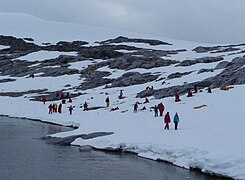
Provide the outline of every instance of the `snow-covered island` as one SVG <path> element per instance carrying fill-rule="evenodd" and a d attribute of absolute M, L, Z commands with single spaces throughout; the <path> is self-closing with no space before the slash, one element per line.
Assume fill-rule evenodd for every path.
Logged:
<path fill-rule="evenodd" d="M 140 156 L 154 160 L 163 160 L 185 168 L 197 168 L 205 172 L 230 177 L 236 179 L 245 179 L 245 119 L 244 102 L 245 82 L 245 44 L 225 45 L 202 44 L 194 42 L 188 42 L 158 37 L 149 37 L 138 34 L 86 26 L 45 21 L 34 17 L 22 14 L 10 14 L 0 13 L 0 19 L 3 25 L 0 31 L 0 104 L 1 110 L 0 114 L 15 117 L 34 119 L 78 128 L 73 131 L 51 135 L 55 137 L 66 137 L 97 132 L 104 132 L 113 134 L 87 139 L 78 138 L 71 144 L 82 146 L 88 145 L 97 149 L 120 150 L 136 153 Z M 162 102 L 165 107 L 164 116 L 168 111 L 171 117 L 170 130 L 165 130 L 163 117 L 154 117 L 153 107 Z M 56 113 L 48 114 L 48 106 L 54 103 L 61 104 L 61 93 L 68 94 L 72 101 L 63 104 L 62 113 Z M 179 129 L 174 131 L 173 117 L 177 111 L 180 118 Z M 192 89 L 196 85 L 199 91 L 191 97 L 187 97 L 187 90 Z M 181 102 L 175 102 L 174 96 L 176 89 L 180 94 Z M 133 114 L 133 107 L 136 102 L 139 102 L 138 112 Z M 83 111 L 83 105 L 87 101 L 89 111 Z M 106 107 L 105 100 L 108 96 L 110 100 L 110 106 Z M 68 109 L 71 105 L 75 107 L 71 116 Z M 10 21 L 17 25 L 14 29 L 8 26 Z M 123 90 L 124 98 L 119 99 L 120 90 Z M 44 95 L 47 101 L 44 105 L 41 99 Z M 207 93 L 208 86 L 212 88 L 212 93 Z M 231 87 L 224 90 L 219 89 L 224 86 Z M 152 90 L 146 90 L 147 86 L 155 88 Z M 149 103 L 143 104 L 147 96 Z M 34 74 L 34 79 L 29 75 Z"/>

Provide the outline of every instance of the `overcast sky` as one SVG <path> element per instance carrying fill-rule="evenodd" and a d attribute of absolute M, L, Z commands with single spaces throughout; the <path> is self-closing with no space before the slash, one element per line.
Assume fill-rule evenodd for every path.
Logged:
<path fill-rule="evenodd" d="M 245 0 L 0 0 L 0 12 L 20 12 L 30 14 L 49 20 L 69 22 L 107 27 L 160 36 L 195 41 L 199 42 L 220 43 L 238 43 L 245 42 Z"/>

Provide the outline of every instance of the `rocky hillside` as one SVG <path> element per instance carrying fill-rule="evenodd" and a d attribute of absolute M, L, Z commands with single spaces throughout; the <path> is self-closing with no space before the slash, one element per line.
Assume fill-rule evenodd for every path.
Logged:
<path fill-rule="evenodd" d="M 172 96 L 177 89 L 180 94 L 184 94 L 195 85 L 202 89 L 207 87 L 216 88 L 226 85 L 245 84 L 245 44 L 218 46 L 206 47 L 200 46 L 190 49 L 184 47 L 177 49 L 170 43 L 157 40 L 149 39 L 129 38 L 120 36 L 114 39 L 110 39 L 99 42 L 95 42 L 95 45 L 89 47 L 89 43 L 82 40 L 70 42 L 61 41 L 55 44 L 47 43 L 40 45 L 35 44 L 33 38 L 20 38 L 2 35 L 0 38 L 0 70 L 2 78 L 0 83 L 13 82 L 19 77 L 24 77 L 29 78 L 30 73 L 40 77 L 56 77 L 64 75 L 79 75 L 81 80 L 80 85 L 74 86 L 65 83 L 66 90 L 72 91 L 74 97 L 83 94 L 80 92 L 103 86 L 104 88 L 125 87 L 148 83 L 156 82 L 160 85 L 153 88 L 155 90 L 144 90 L 138 92 L 137 97 L 144 97 L 153 96 L 157 98 L 162 98 Z M 27 94 L 35 94 L 29 99 L 36 100 L 40 100 L 43 93 L 48 94 L 48 99 L 52 99 L 58 91 L 51 91 L 44 87 L 43 88 L 24 92 L 1 92 L 0 95 L 5 96 L 21 96 Z M 26 56 L 39 52 L 61 52 L 65 54 L 54 58 L 41 60 L 37 59 L 25 59 Z M 81 68 L 71 67 L 71 64 L 85 62 L 89 61 L 88 65 Z M 203 77 L 189 82 L 184 81 L 185 77 L 194 77 L 200 75 Z M 183 78 L 183 83 L 179 84 L 172 83 L 176 79 Z M 77 54 L 75 55 L 65 55 L 70 52 Z M 167 69 L 172 71 L 164 71 L 163 68 Z M 65 90 L 61 88 L 59 91 Z"/>

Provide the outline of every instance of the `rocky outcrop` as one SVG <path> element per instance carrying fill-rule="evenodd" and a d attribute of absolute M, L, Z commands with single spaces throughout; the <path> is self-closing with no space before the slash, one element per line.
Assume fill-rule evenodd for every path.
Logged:
<path fill-rule="evenodd" d="M 223 61 L 219 63 L 214 69 L 214 70 L 223 69 L 224 69 L 231 65 L 232 63 L 225 61 Z"/>
<path fill-rule="evenodd" d="M 40 49 L 38 45 L 36 45 L 33 43 L 31 43 L 27 42 L 20 38 L 16 38 L 12 36 L 6 36 L 0 35 L 0 45 L 10 46 L 11 47 L 7 49 L 12 52 L 17 51 L 27 51 L 32 52 L 36 51 Z M 6 52 L 6 49 L 5 50 Z"/>
<path fill-rule="evenodd" d="M 6 79 L 2 79 L 1 78 L 0 83 L 12 82 L 16 81 L 16 79 L 8 78 L 4 78 Z"/>
<path fill-rule="evenodd" d="M 173 44 L 169 44 L 169 43 L 157 40 L 149 39 L 143 39 L 133 38 L 129 38 L 121 36 L 118 37 L 114 39 L 111 39 L 99 42 L 101 44 L 122 43 L 145 43 L 153 46 L 160 45 L 171 45 Z"/>
<path fill-rule="evenodd" d="M 116 79 L 111 82 L 111 86 L 108 87 L 123 87 L 130 86 L 134 85 L 141 84 L 153 81 L 157 79 L 159 77 L 156 75 L 151 75 L 151 73 L 146 73 L 142 74 L 138 72 L 129 72 L 122 75 L 122 76 Z"/>
<path fill-rule="evenodd" d="M 198 53 L 208 53 L 206 52 L 215 53 L 219 53 L 228 52 L 237 51 L 241 49 L 236 47 L 243 46 L 245 45 L 245 44 L 237 44 L 235 45 L 231 45 L 221 46 L 217 46 L 209 47 L 199 46 L 193 49 L 192 51 L 196 51 Z"/>
<path fill-rule="evenodd" d="M 37 90 L 32 90 L 20 92 L 0 92 L 0 96 L 4 96 L 15 97 L 19 97 L 25 95 L 36 93 L 41 93 L 47 90 L 48 89 L 39 89 Z"/>
<path fill-rule="evenodd" d="M 199 63 L 211 63 L 215 62 L 222 61 L 224 58 L 220 56 L 216 57 L 206 57 L 198 58 L 194 60 L 185 60 L 178 64 L 177 66 L 189 66 Z"/>
<path fill-rule="evenodd" d="M 149 57 L 151 58 L 145 57 L 138 57 L 130 55 L 125 55 L 123 56 L 115 59 L 111 61 L 110 60 L 109 66 L 110 68 L 115 69 L 129 70 L 139 68 L 150 69 L 156 67 L 168 66 L 174 64 L 178 63 L 178 61 L 170 60 L 165 60 L 161 58 L 157 57 Z"/>
<path fill-rule="evenodd" d="M 202 68 L 204 69 L 200 69 L 197 73 L 198 74 L 210 72 L 211 72 L 215 71 L 211 68 L 211 69 Z"/>
<path fill-rule="evenodd" d="M 85 82 L 81 83 L 82 84 L 75 88 L 81 90 L 85 90 L 94 88 L 108 84 L 112 82 L 114 80 L 112 79 L 105 78 L 111 74 L 112 73 L 108 72 L 93 71 L 88 74 L 82 76 L 82 77 L 86 77 Z"/>
<path fill-rule="evenodd" d="M 77 41 L 69 42 L 61 41 L 59 42 L 55 45 L 49 45 L 41 48 L 44 50 L 53 51 L 60 51 L 65 52 L 78 51 L 83 47 L 81 46 L 88 44 L 88 42 L 82 41 Z"/>
<path fill-rule="evenodd" d="M 162 98 L 166 97 L 173 96 L 176 90 L 181 94 L 183 94 L 187 93 L 188 89 L 190 89 L 194 87 L 194 85 L 196 85 L 200 88 L 210 87 L 213 88 L 217 88 L 228 85 L 234 85 L 245 84 L 245 57 L 240 57 L 233 59 L 233 60 L 228 67 L 219 74 L 213 77 L 205 79 L 205 80 L 193 83 L 187 83 L 183 85 L 175 86 L 154 90 L 144 90 L 138 93 L 136 97 L 145 98 L 143 97 L 153 96 L 157 98 Z"/>
<path fill-rule="evenodd" d="M 170 74 L 167 78 L 167 79 L 171 79 L 180 78 L 181 77 L 192 73 L 192 71 L 188 72 L 186 72 L 182 73 L 178 72 Z"/>

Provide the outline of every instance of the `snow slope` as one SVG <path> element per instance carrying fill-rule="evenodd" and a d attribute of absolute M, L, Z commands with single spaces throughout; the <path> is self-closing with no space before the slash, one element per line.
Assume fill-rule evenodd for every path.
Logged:
<path fill-rule="evenodd" d="M 17 117 L 23 117 L 66 125 L 80 126 L 72 132 L 66 132 L 52 135 L 58 137 L 64 137 L 79 134 L 84 134 L 96 132 L 113 132 L 114 134 L 107 136 L 85 140 L 78 138 L 71 144 L 78 145 L 89 145 L 102 149 L 110 148 L 115 149 L 119 148 L 126 151 L 135 152 L 140 156 L 145 158 L 166 160 L 176 165 L 187 168 L 198 167 L 204 172 L 214 173 L 239 179 L 245 179 L 245 141 L 244 120 L 245 114 L 244 109 L 245 103 L 243 97 L 245 90 L 245 85 L 238 86 L 228 91 L 222 91 L 214 88 L 212 94 L 207 94 L 205 90 L 196 94 L 192 97 L 181 96 L 181 102 L 175 103 L 173 97 L 161 99 L 149 98 L 150 104 L 141 104 L 139 108 L 145 106 L 147 110 L 133 113 L 133 105 L 136 101 L 143 102 L 145 99 L 135 98 L 137 93 L 149 86 L 156 88 L 168 87 L 186 82 L 194 82 L 218 74 L 221 70 L 197 75 L 197 70 L 201 68 L 214 68 L 218 63 L 198 64 L 188 67 L 174 67 L 174 66 L 155 68 L 149 70 L 141 69 L 134 69 L 134 71 L 142 72 L 161 73 L 161 77 L 165 77 L 174 72 L 195 71 L 189 75 L 176 79 L 168 80 L 165 85 L 155 81 L 144 84 L 122 88 L 115 88 L 105 89 L 101 87 L 85 91 L 87 94 L 74 98 L 72 103 L 75 107 L 73 115 L 69 115 L 67 107 L 72 104 L 64 104 L 62 114 L 48 114 L 48 104 L 28 100 L 32 94 L 15 98 L 0 96 L 0 102 L 1 114 Z M 133 34 L 94 27 L 52 22 L 47 22 L 32 16 L 21 14 L 10 14 L 0 13 L 0 20 L 5 24 L 0 30 L 0 34 L 34 38 L 36 43 L 48 42 L 55 43 L 61 40 L 88 40 L 92 45 L 95 41 L 104 40 L 119 35 L 135 35 Z M 68 76 L 61 76 L 56 78 L 42 77 L 28 78 L 24 77 L 20 78 L 14 77 L 16 81 L 1 84 L 0 92 L 18 92 L 46 88 L 50 91 L 65 89 L 65 85 L 77 86 L 82 81 L 77 74 Z M 190 51 L 195 47 L 203 44 L 158 38 L 174 44 L 170 47 L 162 46 L 150 46 L 145 44 L 133 43 L 134 46 L 156 49 L 173 49 L 186 48 L 187 52 L 172 55 L 170 58 L 182 60 L 191 58 L 192 59 L 206 56 Z M 165 103 L 165 113 L 170 111 L 171 121 L 170 130 L 164 130 L 163 117 L 155 117 L 150 107 L 161 102 Z M 78 107 L 86 101 L 90 107 L 97 106 L 105 106 L 105 99 L 109 95 L 111 102 L 110 107 L 86 112 Z M 83 69 L 91 63 L 96 63 L 100 61 L 87 61 L 72 63 L 69 68 Z M 120 77 L 125 71 L 103 67 L 99 71 L 108 71 L 112 73 L 111 78 Z M 177 111 L 180 115 L 180 125 L 177 131 L 173 130 L 173 116 Z M 122 89 L 126 98 L 118 100 L 119 90 Z M 43 60 L 43 55 L 38 54 L 34 59 Z M 208 106 L 199 109 L 192 108 L 204 104 Z M 119 107 L 119 111 L 109 111 L 114 107 Z M 226 57 L 232 59 L 228 54 L 222 53 Z M 9 77 L 1 76 L 1 80 Z M 17 22 L 12 23 L 7 26 L 7 22 Z M 54 101 L 51 103 L 60 103 L 60 101 Z"/>

